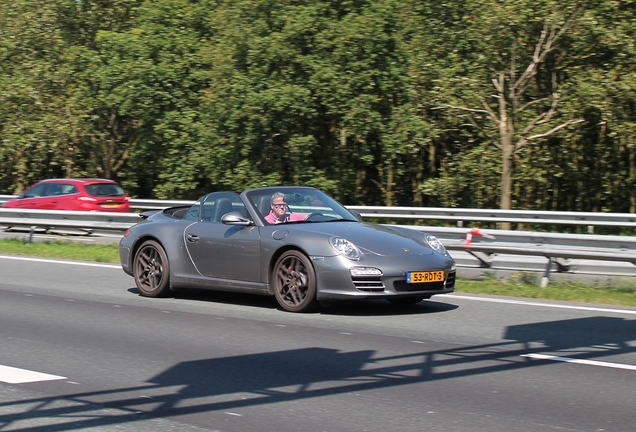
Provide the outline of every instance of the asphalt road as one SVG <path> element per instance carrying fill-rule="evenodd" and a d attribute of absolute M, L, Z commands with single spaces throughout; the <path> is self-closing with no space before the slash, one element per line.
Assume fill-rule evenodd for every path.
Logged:
<path fill-rule="evenodd" d="M 636 309 L 566 303 L 518 301 L 484 296 L 442 295 L 406 309 L 398 309 L 381 300 L 328 308 L 314 314 L 291 314 L 278 309 L 272 298 L 191 290 L 170 299 L 149 299 L 138 296 L 133 280 L 114 265 L 67 263 L 0 257 L 0 431 L 409 431 L 636 431 Z"/>

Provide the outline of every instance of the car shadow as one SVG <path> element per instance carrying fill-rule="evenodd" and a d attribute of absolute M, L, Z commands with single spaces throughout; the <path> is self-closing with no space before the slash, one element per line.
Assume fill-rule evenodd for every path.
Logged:
<path fill-rule="evenodd" d="M 413 305 L 398 306 L 390 303 L 386 300 L 382 299 L 369 299 L 341 304 L 337 303 L 325 305 L 321 308 L 321 313 L 325 315 L 342 316 L 379 316 L 402 315 L 417 315 L 437 313 L 450 311 L 458 308 L 459 306 L 454 304 L 439 302 L 432 300 L 425 300 Z"/>
<path fill-rule="evenodd" d="M 457 309 L 458 305 L 430 300 L 425 300 L 413 305 L 400 306 L 394 305 L 383 299 L 366 299 L 351 301 L 333 302 L 321 304 L 317 309 L 308 313 L 338 316 L 376 316 L 407 315 L 418 315 L 445 312 Z M 173 298 L 181 300 L 205 302 L 271 309 L 284 310 L 277 302 L 274 297 L 243 293 L 189 288 L 175 292 Z M 133 287 L 126 290 L 132 294 L 141 295 L 138 289 Z"/>

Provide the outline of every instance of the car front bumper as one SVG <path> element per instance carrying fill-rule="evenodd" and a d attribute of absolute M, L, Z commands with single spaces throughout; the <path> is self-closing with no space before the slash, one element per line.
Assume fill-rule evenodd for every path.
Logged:
<path fill-rule="evenodd" d="M 389 257 L 375 257 L 364 262 L 355 262 L 342 257 L 311 257 L 317 277 L 317 297 L 318 301 L 373 298 L 414 297 L 428 298 L 433 295 L 453 292 L 455 288 L 455 264 L 451 257 L 435 254 L 426 256 L 410 256 L 397 258 Z M 444 280 L 439 282 L 421 283 L 407 283 L 406 278 L 407 272 L 418 271 L 433 271 L 444 270 Z M 351 276 L 350 267 L 369 267 L 381 269 L 382 274 L 375 276 Z"/>

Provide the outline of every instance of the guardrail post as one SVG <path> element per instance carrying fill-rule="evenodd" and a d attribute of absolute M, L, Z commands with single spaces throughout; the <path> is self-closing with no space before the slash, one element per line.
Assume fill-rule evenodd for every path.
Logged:
<path fill-rule="evenodd" d="M 550 257 L 548 257 L 548 263 L 543 277 L 541 281 L 541 288 L 546 288 L 549 282 L 549 278 L 552 264 L 553 264 L 553 259 Z"/>
<path fill-rule="evenodd" d="M 36 228 L 36 226 L 31 226 L 30 229 L 29 238 L 28 236 L 27 244 L 31 244 L 33 235 Z"/>

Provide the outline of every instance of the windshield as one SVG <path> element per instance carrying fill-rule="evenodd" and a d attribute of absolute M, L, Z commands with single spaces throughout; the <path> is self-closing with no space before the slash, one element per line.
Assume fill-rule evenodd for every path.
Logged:
<path fill-rule="evenodd" d="M 257 189 L 247 192 L 247 197 L 257 210 L 264 224 L 297 223 L 330 222 L 341 221 L 358 221 L 355 216 L 339 203 L 318 189 L 282 187 L 278 188 Z"/>
<path fill-rule="evenodd" d="M 122 196 L 124 195 L 124 192 L 120 185 L 116 184 L 106 183 L 108 184 L 93 184 L 85 186 L 86 192 L 91 195 L 97 197 Z"/>

